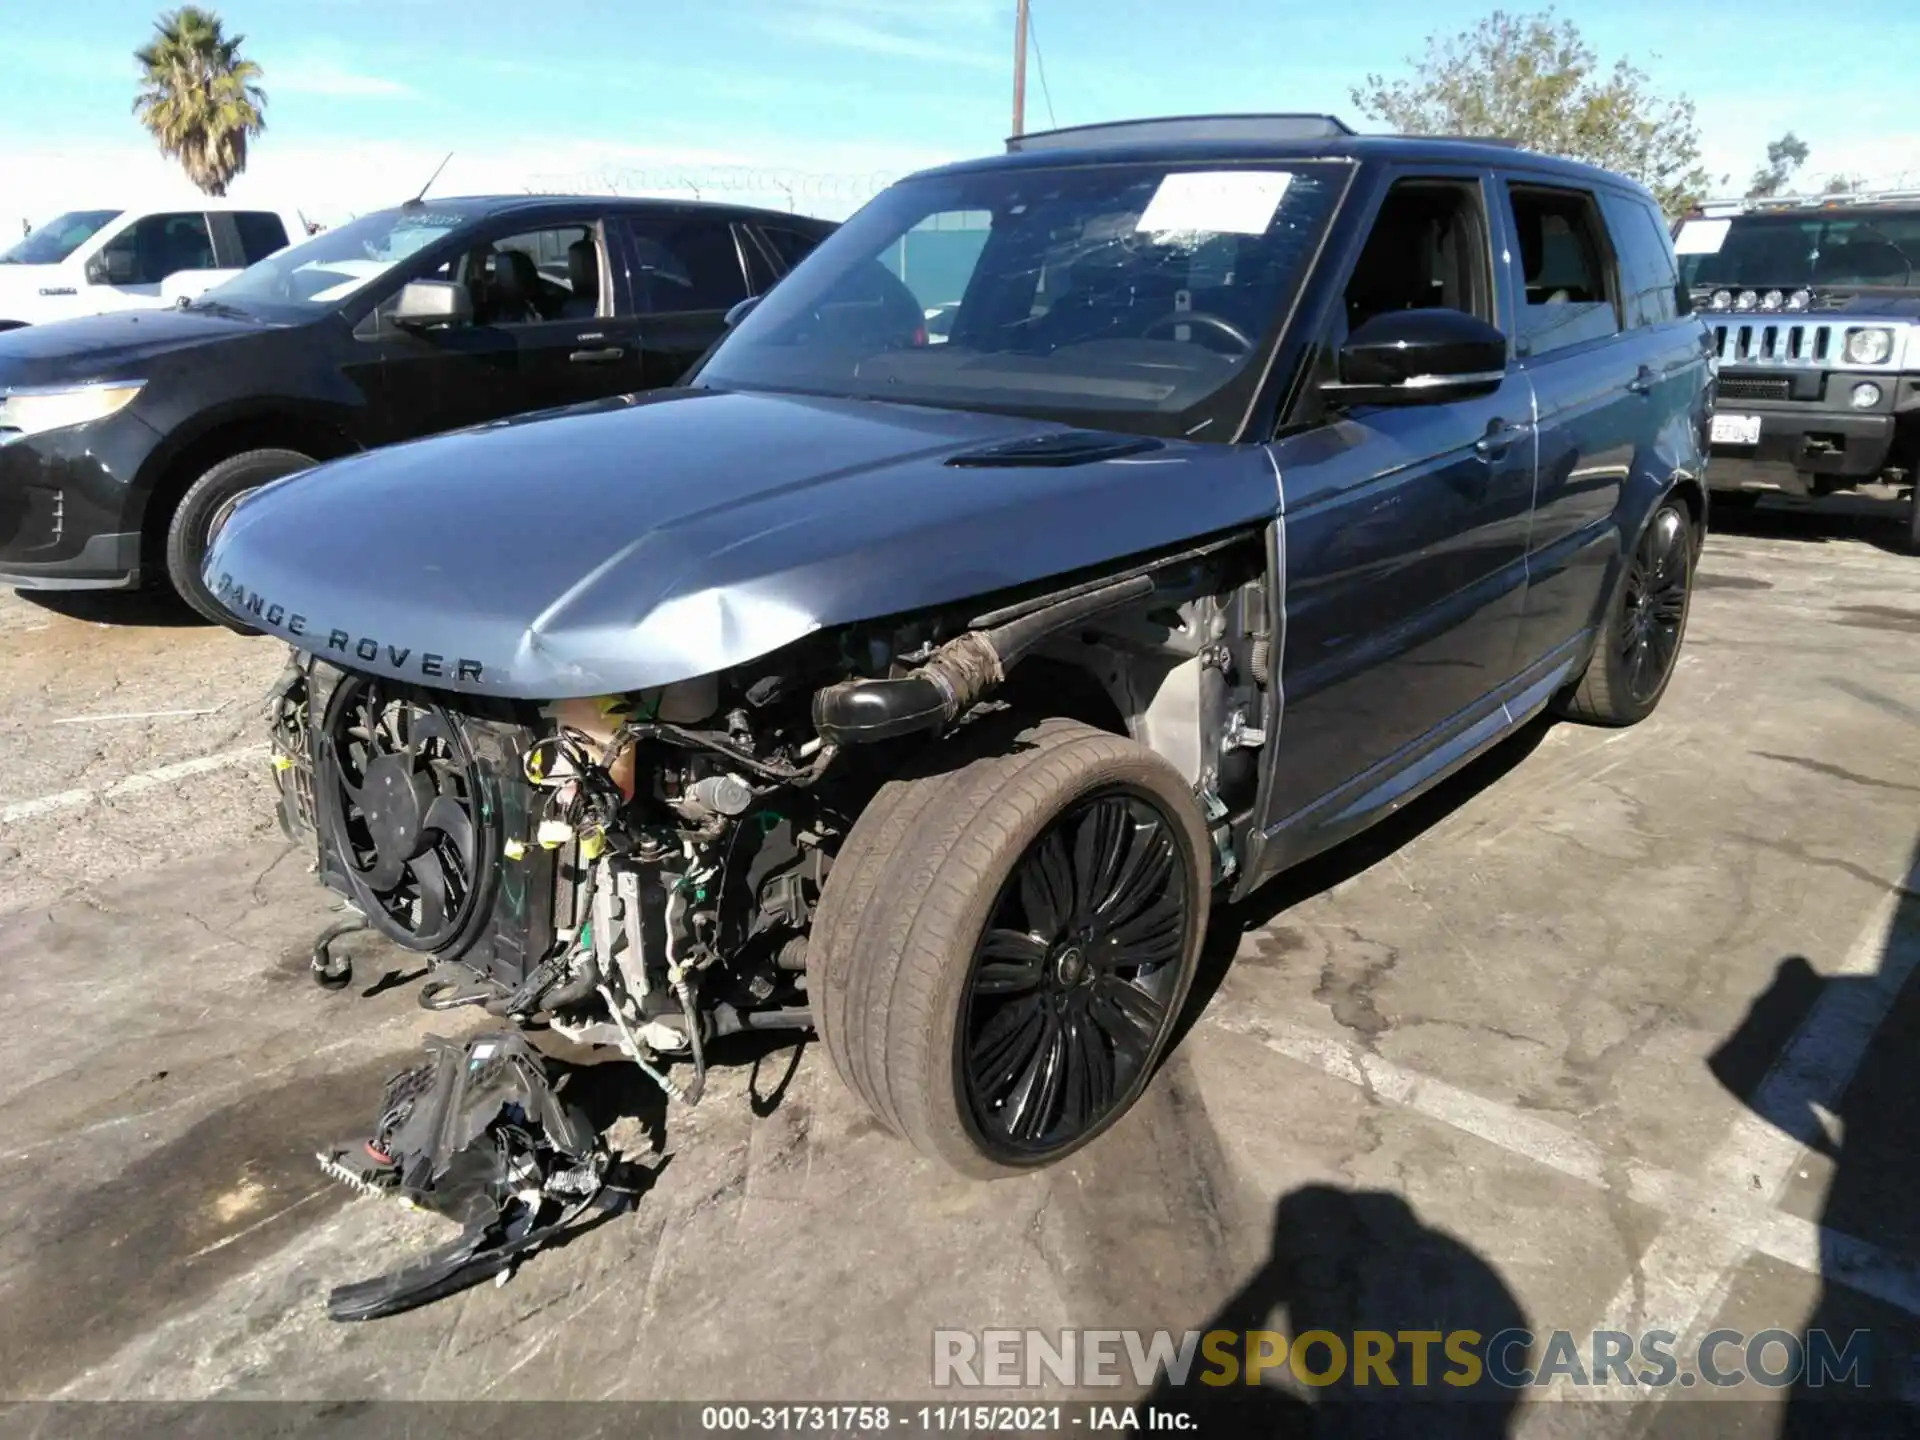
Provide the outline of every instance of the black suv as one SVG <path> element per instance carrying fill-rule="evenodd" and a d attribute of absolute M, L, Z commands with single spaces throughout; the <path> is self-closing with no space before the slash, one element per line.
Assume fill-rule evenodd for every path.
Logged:
<path fill-rule="evenodd" d="M 244 499 L 212 543 L 207 575 L 237 617 L 289 639 L 297 652 L 271 707 L 285 820 L 369 924 L 445 964 L 435 1003 L 469 1002 L 629 1056 L 676 1095 L 698 1094 L 709 1041 L 735 1030 L 807 1025 L 883 1125 L 966 1174 L 1016 1174 L 1074 1151 L 1127 1110 L 1176 1032 L 1214 897 L 1237 897 L 1373 822 L 1545 710 L 1615 726 L 1649 715 L 1675 673 L 1707 502 L 1701 479 L 1710 394 L 1706 327 L 1687 311 L 1666 226 L 1651 194 L 1617 175 L 1495 144 L 1358 135 L 1318 117 L 1236 117 L 1099 126 L 1020 139 L 1011 153 L 912 176 L 865 206 L 743 317 L 683 385 L 350 458 Z"/>
<path fill-rule="evenodd" d="M 1798 498 L 1852 491 L 1889 499 L 1906 496 L 1909 548 L 1920 554 L 1920 296 L 1920 195 L 1908 190 L 1879 196 L 1793 197 L 1709 205 L 1678 227 L 1675 244 L 1694 303 L 1712 325 L 1719 375 L 1709 477 L 1719 504 L 1749 503 L 1768 493 Z"/>
<path fill-rule="evenodd" d="M 130 588 L 160 573 L 202 614 L 232 624 L 199 580 L 207 540 L 236 498 L 270 480 L 358 450 L 556 405 L 669 385 L 721 335 L 726 310 L 766 289 L 834 227 L 805 217 L 713 205 L 620 199 L 523 196 L 420 201 L 365 216 L 268 258 L 181 308 L 78 319 L 0 334 L 0 583 L 43 588 Z"/>

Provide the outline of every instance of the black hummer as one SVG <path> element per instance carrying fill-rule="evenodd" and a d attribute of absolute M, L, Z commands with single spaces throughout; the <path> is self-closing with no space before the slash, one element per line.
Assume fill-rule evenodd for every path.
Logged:
<path fill-rule="evenodd" d="M 1909 547 L 1920 553 L 1920 496 L 1914 484 L 1920 445 L 1920 191 L 1870 195 L 1788 197 L 1705 207 L 1680 225 L 1675 238 L 1684 281 L 1712 326 L 1718 357 L 1718 408 L 1713 423 L 1709 483 L 1722 509 L 1768 492 L 1807 498 L 1846 490 L 1908 501 Z"/>

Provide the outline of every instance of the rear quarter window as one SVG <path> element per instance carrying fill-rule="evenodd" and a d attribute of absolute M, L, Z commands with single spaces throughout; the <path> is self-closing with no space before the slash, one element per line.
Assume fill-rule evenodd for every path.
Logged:
<path fill-rule="evenodd" d="M 1623 308 L 1630 328 L 1664 324 L 1690 312 L 1691 306 L 1680 277 L 1670 238 L 1660 215 L 1650 204 L 1636 197 L 1604 192 L 1601 203 L 1621 269 Z"/>

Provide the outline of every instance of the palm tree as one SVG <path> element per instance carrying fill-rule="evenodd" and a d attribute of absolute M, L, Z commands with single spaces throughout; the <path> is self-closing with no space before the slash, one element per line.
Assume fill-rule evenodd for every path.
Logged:
<path fill-rule="evenodd" d="M 179 160 L 190 180 L 206 194 L 223 197 L 230 181 L 245 169 L 248 139 L 264 132 L 267 97 L 259 85 L 261 66 L 238 55 L 244 36 L 225 37 L 219 16 L 193 6 L 184 6 L 156 20 L 154 40 L 134 53 L 142 69 L 141 87 L 133 107 L 134 114 L 151 133 L 163 153 Z"/>

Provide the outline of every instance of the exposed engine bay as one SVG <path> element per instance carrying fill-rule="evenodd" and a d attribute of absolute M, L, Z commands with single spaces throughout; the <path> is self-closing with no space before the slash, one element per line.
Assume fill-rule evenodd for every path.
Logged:
<path fill-rule="evenodd" d="M 392 1090 L 363 1153 L 350 1146 L 322 1158 L 331 1174 L 456 1215 L 463 1239 L 411 1272 L 334 1296 L 338 1318 L 384 1314 L 498 1273 L 565 1221 L 542 1218 L 539 1195 L 585 1205 L 599 1193 L 606 1155 L 553 1094 L 552 1069 L 517 1033 L 547 1031 L 573 1045 L 617 1050 L 676 1103 L 699 1103 L 715 1043 L 738 1031 L 808 1030 L 807 937 L 840 844 L 875 791 L 915 753 L 998 707 L 1068 715 L 1130 735 L 1171 761 L 1193 787 L 1214 840 L 1214 881 L 1234 874 L 1236 825 L 1254 808 L 1259 752 L 1275 714 L 1265 553 L 1256 536 L 1232 536 L 1076 584 L 1007 598 L 992 610 L 931 614 L 819 633 L 747 665 L 632 694 L 548 703 L 479 699 L 358 673 L 298 652 L 270 697 L 282 825 L 293 838 L 317 845 L 319 874 L 358 914 L 315 944 L 315 979 L 336 988 L 352 974 L 334 948 L 342 930 L 363 926 L 433 962 L 419 1001 L 431 1010 L 478 1006 L 514 1028 L 490 1039 L 512 1053 L 487 1062 L 512 1085 L 456 1128 L 407 1134 Z M 459 1114 L 473 1052 L 444 1044 L 428 1067 L 394 1082 L 416 1108 Z M 485 1173 L 447 1207 L 445 1175 Z"/>

